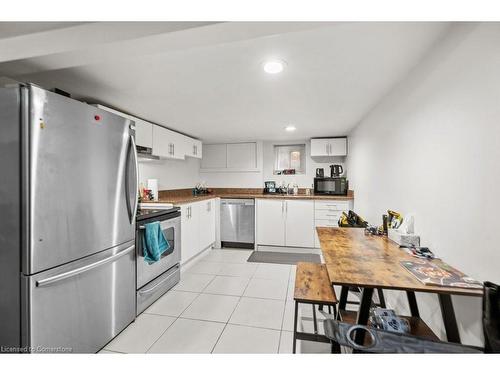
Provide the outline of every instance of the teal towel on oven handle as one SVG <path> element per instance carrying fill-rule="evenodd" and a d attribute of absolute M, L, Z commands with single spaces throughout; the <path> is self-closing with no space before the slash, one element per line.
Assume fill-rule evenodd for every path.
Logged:
<path fill-rule="evenodd" d="M 145 224 L 145 232 L 142 240 L 143 254 L 145 261 L 151 264 L 159 260 L 162 254 L 170 248 L 170 245 L 166 239 L 162 230 L 161 231 L 160 221 Z"/>

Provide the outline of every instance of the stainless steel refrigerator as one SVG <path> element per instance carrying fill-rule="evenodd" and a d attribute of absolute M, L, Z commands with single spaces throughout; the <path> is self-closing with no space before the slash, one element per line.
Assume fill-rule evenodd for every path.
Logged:
<path fill-rule="evenodd" d="M 33 85 L 22 85 L 0 90 L 0 351 L 73 352 L 96 352 L 135 319 L 135 261 L 134 257 L 135 219 L 137 204 L 138 175 L 133 122 L 116 115 Z"/>

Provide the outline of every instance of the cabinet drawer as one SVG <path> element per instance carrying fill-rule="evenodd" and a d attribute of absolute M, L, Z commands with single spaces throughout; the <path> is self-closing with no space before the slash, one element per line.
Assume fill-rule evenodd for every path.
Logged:
<path fill-rule="evenodd" d="M 338 227 L 338 217 L 337 219 L 333 219 L 333 218 L 329 220 L 320 220 L 316 219 L 315 222 L 315 227 Z"/>
<path fill-rule="evenodd" d="M 315 210 L 330 210 L 347 211 L 349 208 L 349 202 L 347 201 L 321 201 L 317 200 L 316 202 L 315 200 Z"/>
<path fill-rule="evenodd" d="M 332 210 L 316 210 L 315 213 L 315 220 L 333 220 L 338 221 L 342 213 L 342 211 Z"/>

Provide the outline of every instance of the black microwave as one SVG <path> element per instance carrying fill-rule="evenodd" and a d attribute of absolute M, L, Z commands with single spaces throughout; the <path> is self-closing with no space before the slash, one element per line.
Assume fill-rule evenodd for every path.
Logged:
<path fill-rule="evenodd" d="M 335 195 L 347 195 L 348 191 L 348 180 L 344 177 L 324 177 L 320 178 L 314 178 L 314 194 Z"/>

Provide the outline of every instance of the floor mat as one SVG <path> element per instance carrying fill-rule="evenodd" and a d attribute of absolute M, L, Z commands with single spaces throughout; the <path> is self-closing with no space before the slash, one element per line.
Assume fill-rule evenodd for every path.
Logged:
<path fill-rule="evenodd" d="M 276 252 L 266 251 L 253 251 L 247 261 L 248 262 L 268 263 L 296 265 L 298 262 L 302 262 L 321 263 L 321 258 L 319 254 L 299 253 Z"/>

